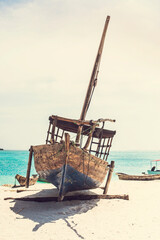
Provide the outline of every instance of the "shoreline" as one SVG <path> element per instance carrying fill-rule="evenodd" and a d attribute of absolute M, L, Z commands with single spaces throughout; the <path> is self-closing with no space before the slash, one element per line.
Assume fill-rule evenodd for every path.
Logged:
<path fill-rule="evenodd" d="M 83 239 L 91 240 L 104 239 L 114 240 L 121 239 L 145 239 L 143 240 L 150 239 L 159 240 L 159 227 L 160 217 L 157 211 L 159 206 L 160 196 L 159 186 L 160 182 L 159 180 L 145 182 L 131 181 L 125 181 L 115 180 L 110 183 L 108 194 L 129 194 L 129 200 L 111 199 L 81 201 L 51 202 L 29 202 L 8 200 L 4 200 L 5 197 L 45 196 L 56 196 L 57 191 L 52 184 L 45 184 L 39 183 L 20 193 L 16 193 L 16 189 L 8 187 L 0 186 L 0 204 L 1 208 L 0 223 L 2 231 L 1 235 L 1 239 L 13 239 L 17 240 L 22 239 L 43 239 L 47 240 L 52 239 L 61 240 L 66 239 L 70 240 Z M 91 192 L 102 194 L 102 189 L 97 189 Z M 21 190 L 25 188 L 17 188 Z"/>

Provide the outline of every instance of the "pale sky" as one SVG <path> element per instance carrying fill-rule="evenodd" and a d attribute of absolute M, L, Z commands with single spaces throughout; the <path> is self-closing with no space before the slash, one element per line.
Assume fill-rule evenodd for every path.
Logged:
<path fill-rule="evenodd" d="M 91 73 L 97 52 L 105 20 L 107 15 L 111 16 L 102 57 L 98 82 L 86 119 L 92 119 L 107 118 L 116 119 L 116 123 L 106 124 L 106 128 L 117 131 L 111 150 L 160 150 L 160 113 L 159 109 L 160 97 L 160 0 L 154 0 L 82 0 L 11 0 L 0 1 L 0 147 L 7 149 L 21 149 L 28 150 L 31 145 L 44 144 L 48 127 L 48 117 L 53 114 L 71 118 L 79 118 Z"/>

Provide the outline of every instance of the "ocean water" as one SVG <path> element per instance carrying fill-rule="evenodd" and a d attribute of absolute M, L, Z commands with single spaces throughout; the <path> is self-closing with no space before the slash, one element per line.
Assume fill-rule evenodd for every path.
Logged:
<path fill-rule="evenodd" d="M 160 159 L 160 151 L 127 151 L 111 151 L 110 156 L 109 154 L 108 162 L 113 161 L 111 160 L 115 161 L 115 167 L 113 176 L 113 180 L 118 178 L 115 173 L 118 172 L 122 172 L 130 174 L 140 174 L 147 171 L 147 169 L 150 169 L 150 162 L 151 160 Z M 15 175 L 18 174 L 25 176 L 26 176 L 27 167 L 28 163 L 29 151 L 12 151 L 6 150 L 8 151 L 0 151 L 0 185 L 7 184 L 14 184 L 15 182 Z M 32 161 L 31 174 L 35 174 L 36 172 L 34 166 L 34 161 Z"/>
<path fill-rule="evenodd" d="M 18 150 L 14 151 L 8 150 L 7 151 L 3 150 L 4 151 L 0 151 L 0 185 L 7 184 L 14 184 L 15 182 L 15 175 L 18 174 L 25 176 L 26 176 L 27 169 L 28 163 L 29 151 L 22 151 Z M 33 162 L 32 160 L 31 174 L 35 174 L 36 173 Z"/>

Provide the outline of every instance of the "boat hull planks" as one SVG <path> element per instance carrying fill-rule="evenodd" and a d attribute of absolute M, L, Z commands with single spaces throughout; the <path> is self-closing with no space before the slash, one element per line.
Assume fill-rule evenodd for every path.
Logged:
<path fill-rule="evenodd" d="M 104 180 L 108 170 L 108 164 L 107 162 L 92 155 L 75 146 L 72 146 L 70 143 L 69 154 L 67 164 L 65 164 L 65 154 L 66 156 L 65 148 L 63 143 L 57 143 L 53 145 L 42 145 L 33 147 L 34 155 L 34 162 L 36 170 L 40 178 L 45 179 L 46 181 L 51 183 L 64 193 L 63 195 L 67 193 L 67 192 L 79 190 L 90 189 L 99 187 Z"/>

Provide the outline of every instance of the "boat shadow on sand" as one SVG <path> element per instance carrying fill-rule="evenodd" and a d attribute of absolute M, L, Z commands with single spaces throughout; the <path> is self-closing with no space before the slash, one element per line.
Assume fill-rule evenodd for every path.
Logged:
<path fill-rule="evenodd" d="M 79 237 L 83 239 L 83 237 L 77 232 L 76 227 L 77 225 L 72 218 L 74 215 L 79 214 L 85 213 L 90 210 L 96 206 L 99 200 L 100 199 L 86 200 L 85 201 L 79 200 L 66 201 L 58 202 L 54 201 L 46 202 L 24 201 L 14 199 L 15 204 L 14 205 L 11 209 L 14 213 L 18 215 L 16 219 L 29 219 L 36 223 L 36 224 L 32 231 L 36 231 L 42 226 L 45 224 L 50 223 L 55 223 L 56 221 L 61 219 L 65 221 L 68 227 L 70 227 Z M 25 193 L 25 197 L 35 198 L 38 197 L 56 197 L 58 193 L 58 189 L 45 189 L 35 194 L 27 195 L 27 197 Z M 72 195 L 79 194 L 93 194 L 93 192 L 88 190 L 81 192 L 76 192 L 72 193 Z M 22 196 L 17 196 L 20 197 L 24 197 Z"/>

